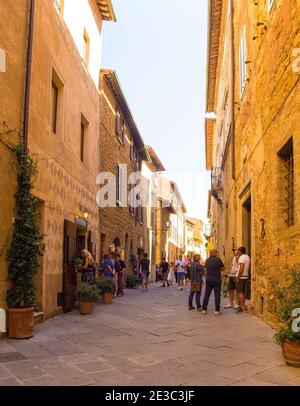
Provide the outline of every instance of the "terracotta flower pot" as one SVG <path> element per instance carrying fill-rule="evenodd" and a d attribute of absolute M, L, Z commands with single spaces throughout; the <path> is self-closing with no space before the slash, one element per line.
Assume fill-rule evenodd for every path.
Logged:
<path fill-rule="evenodd" d="M 30 308 L 10 308 L 7 310 L 8 316 L 8 337 L 15 339 L 28 339 L 33 337 L 34 317 L 34 310 L 31 306 Z"/>
<path fill-rule="evenodd" d="M 92 309 L 93 303 L 91 301 L 85 300 L 80 300 L 80 314 L 83 315 L 90 315 L 92 313 Z"/>
<path fill-rule="evenodd" d="M 294 341 L 286 339 L 282 342 L 282 352 L 287 364 L 290 366 L 295 367 L 300 367 L 300 340 Z"/>
<path fill-rule="evenodd" d="M 103 303 L 106 304 L 112 304 L 113 298 L 113 294 L 110 292 L 105 292 L 103 295 Z"/>

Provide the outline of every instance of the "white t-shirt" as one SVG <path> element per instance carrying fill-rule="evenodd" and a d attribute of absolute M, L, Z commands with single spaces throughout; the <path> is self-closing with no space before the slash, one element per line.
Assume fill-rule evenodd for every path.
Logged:
<path fill-rule="evenodd" d="M 184 272 L 184 268 L 185 262 L 184 260 L 178 260 L 176 263 L 177 268 L 177 272 L 180 273 L 180 272 Z"/>
<path fill-rule="evenodd" d="M 234 257 L 232 261 L 232 266 L 229 277 L 236 277 L 239 269 L 239 259 L 240 258 Z"/>
<path fill-rule="evenodd" d="M 250 257 L 248 255 L 244 254 L 245 255 L 241 255 L 239 259 L 239 264 L 244 264 L 244 270 L 240 277 L 240 279 L 247 279 L 249 278 L 250 264 Z"/>

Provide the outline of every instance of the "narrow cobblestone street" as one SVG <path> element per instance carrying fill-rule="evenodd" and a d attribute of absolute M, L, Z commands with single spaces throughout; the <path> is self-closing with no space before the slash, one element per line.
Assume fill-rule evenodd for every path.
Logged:
<path fill-rule="evenodd" d="M 206 385 L 300 385 L 300 369 L 287 367 L 282 358 L 280 348 L 273 341 L 273 330 L 258 318 L 247 314 L 236 314 L 231 310 L 223 310 L 223 314 L 219 316 L 214 315 L 213 309 L 205 316 L 198 312 L 186 310 L 187 292 L 177 292 L 175 287 L 162 289 L 159 285 L 151 285 L 147 294 L 136 290 L 128 290 L 123 298 L 114 300 L 112 305 L 95 305 L 92 316 L 80 316 L 78 311 L 54 318 L 36 327 L 34 338 L 28 341 L 4 340 L 0 341 L 0 385 L 93 385 L 97 386 L 120 385 Z"/>

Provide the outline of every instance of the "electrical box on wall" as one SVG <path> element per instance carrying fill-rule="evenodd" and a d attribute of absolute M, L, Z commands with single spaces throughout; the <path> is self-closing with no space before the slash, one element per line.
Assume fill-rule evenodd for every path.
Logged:
<path fill-rule="evenodd" d="M 5 73 L 6 71 L 6 54 L 4 50 L 0 48 L 0 73 Z"/>

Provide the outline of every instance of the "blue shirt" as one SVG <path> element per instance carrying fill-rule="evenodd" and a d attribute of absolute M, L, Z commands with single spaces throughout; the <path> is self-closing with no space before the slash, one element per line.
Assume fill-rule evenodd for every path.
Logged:
<path fill-rule="evenodd" d="M 112 278 L 113 276 L 113 274 L 109 268 L 109 267 L 113 269 L 112 262 L 110 259 L 105 259 L 104 262 L 104 267 L 103 265 L 104 271 L 104 275 L 107 277 Z"/>

